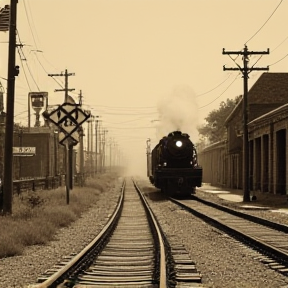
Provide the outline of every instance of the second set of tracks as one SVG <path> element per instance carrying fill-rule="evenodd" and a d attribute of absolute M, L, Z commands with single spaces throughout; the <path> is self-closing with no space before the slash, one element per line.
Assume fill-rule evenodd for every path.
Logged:
<path fill-rule="evenodd" d="M 277 223 L 233 209 L 199 198 L 193 194 L 190 199 L 180 199 L 170 198 L 170 200 L 184 209 L 212 225 L 218 229 L 223 231 L 234 238 L 240 241 L 254 250 L 257 259 L 265 264 L 272 269 L 288 276 L 288 226 Z"/>

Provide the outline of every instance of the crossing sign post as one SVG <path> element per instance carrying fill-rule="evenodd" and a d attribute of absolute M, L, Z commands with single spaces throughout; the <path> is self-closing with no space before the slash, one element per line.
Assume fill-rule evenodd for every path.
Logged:
<path fill-rule="evenodd" d="M 79 104 L 65 102 L 56 109 L 50 112 L 46 111 L 42 112 L 43 117 L 54 124 L 59 128 L 59 143 L 65 146 L 66 148 L 67 161 L 66 166 L 66 201 L 69 205 L 69 188 L 72 189 L 73 187 L 72 175 L 73 173 L 72 161 L 73 153 L 73 148 L 79 141 L 79 131 L 82 124 L 89 119 L 91 115 L 80 108 Z"/>

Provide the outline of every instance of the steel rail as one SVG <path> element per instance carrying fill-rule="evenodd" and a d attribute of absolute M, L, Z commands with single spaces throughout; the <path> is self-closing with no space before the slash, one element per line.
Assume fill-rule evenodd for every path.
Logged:
<path fill-rule="evenodd" d="M 80 262 L 85 255 L 98 244 L 102 237 L 108 230 L 113 222 L 117 217 L 121 211 L 121 208 L 123 204 L 124 198 L 124 193 L 126 184 L 125 180 L 121 188 L 121 196 L 120 194 L 118 205 L 117 205 L 113 214 L 99 234 L 79 253 L 63 267 L 43 282 L 42 283 L 29 285 L 28 288 L 46 288 L 57 287 L 54 285 L 59 285 L 58 281 L 73 268 L 79 262 Z"/>
<path fill-rule="evenodd" d="M 256 236 L 250 233 L 246 233 L 243 229 L 239 228 L 237 224 L 232 225 L 228 222 L 224 220 L 218 215 L 216 218 L 208 213 L 203 214 L 203 211 L 199 211 L 197 207 L 192 207 L 180 201 L 173 198 L 169 198 L 172 202 L 178 205 L 196 216 L 200 218 L 208 223 L 213 223 L 214 226 L 223 231 L 252 247 L 261 253 L 266 255 L 274 259 L 279 263 L 283 265 L 288 266 L 288 255 L 287 250 L 281 249 L 274 244 L 270 245 L 266 239 L 264 242 L 260 235 Z M 243 219 L 243 221 L 249 221 L 258 225 L 265 227 L 263 223 L 253 221 L 258 217 L 253 217 L 248 220 L 247 217 L 242 217 L 243 213 L 235 215 L 228 211 L 230 209 L 226 207 L 222 210 L 223 206 L 219 205 L 215 205 L 212 209 L 217 209 L 225 213 L 229 213 L 235 217 L 238 217 L 239 219 Z M 265 228 L 271 229 L 278 233 L 277 228 L 271 228 L 269 225 Z M 202 202 L 204 205 L 212 207 L 212 205 Z M 283 234 L 286 240 L 287 239 L 286 230 Z"/>
<path fill-rule="evenodd" d="M 166 260 L 165 247 L 163 239 L 162 234 L 157 221 L 147 201 L 143 195 L 142 194 L 140 189 L 134 180 L 133 178 L 132 180 L 135 188 L 140 196 L 142 201 L 144 202 L 148 212 L 150 216 L 156 230 L 160 248 L 160 273 L 159 284 L 159 288 L 166 288 L 167 286 L 167 281 L 166 264 Z"/>

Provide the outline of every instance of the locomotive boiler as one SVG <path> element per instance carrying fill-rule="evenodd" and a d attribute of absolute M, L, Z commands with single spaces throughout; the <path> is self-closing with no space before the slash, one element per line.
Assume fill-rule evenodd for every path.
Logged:
<path fill-rule="evenodd" d="M 197 156 L 197 152 L 195 147 L 191 140 L 189 135 L 180 131 L 175 131 L 162 138 L 152 151 L 147 146 L 147 175 L 151 183 L 165 193 L 169 195 L 177 194 L 186 195 L 190 195 L 191 193 L 195 193 L 195 188 L 201 186 L 202 182 L 202 167 L 198 165 Z"/>

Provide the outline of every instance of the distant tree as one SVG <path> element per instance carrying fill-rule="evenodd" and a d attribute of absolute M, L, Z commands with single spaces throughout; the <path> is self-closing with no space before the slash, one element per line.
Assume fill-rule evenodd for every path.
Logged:
<path fill-rule="evenodd" d="M 202 125 L 203 126 L 198 127 L 198 131 L 200 135 L 202 138 L 206 138 L 210 143 L 213 143 L 226 139 L 226 132 L 225 121 L 230 114 L 233 110 L 237 103 L 241 100 L 242 96 L 243 95 L 238 95 L 240 96 L 235 97 L 235 99 L 227 99 L 226 102 L 222 101 L 218 110 L 215 109 L 211 111 L 205 119 L 207 123 Z"/>

